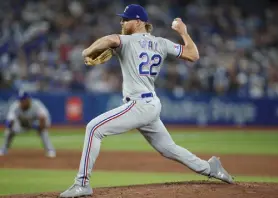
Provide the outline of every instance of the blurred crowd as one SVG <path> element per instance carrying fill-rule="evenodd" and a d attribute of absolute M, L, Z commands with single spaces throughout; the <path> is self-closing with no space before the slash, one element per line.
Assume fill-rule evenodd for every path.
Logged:
<path fill-rule="evenodd" d="M 106 64 L 96 67 L 85 66 L 81 55 L 82 50 L 98 38 L 108 34 L 120 32 L 120 19 L 114 14 L 123 12 L 126 5 L 130 3 L 140 3 L 148 10 L 150 21 L 154 27 L 153 35 L 164 37 L 176 42 L 182 42 L 178 35 L 171 28 L 172 20 L 176 17 L 181 17 L 187 25 L 190 35 L 197 44 L 201 59 L 195 63 L 191 63 L 173 58 L 168 58 L 162 68 L 161 73 L 157 81 L 157 89 L 165 89 L 178 94 L 183 94 L 189 92 L 196 94 L 207 92 L 207 93 L 226 94 L 232 93 L 243 97 L 247 96 L 258 98 L 266 96 L 271 97 L 278 97 L 278 22 L 278 9 L 275 5 L 264 9 L 263 13 L 247 12 L 232 4 L 217 3 L 210 4 L 203 0 L 197 1 L 167 0 L 135 1 L 85 0 L 81 1 L 73 0 L 10 0 L 8 1 L 0 1 L 0 20 L 1 24 L 0 39 L 0 90 L 17 89 L 21 88 L 33 92 L 43 91 L 52 92 L 84 91 L 91 92 L 116 92 L 121 91 L 121 72 L 117 59 L 113 58 Z"/>

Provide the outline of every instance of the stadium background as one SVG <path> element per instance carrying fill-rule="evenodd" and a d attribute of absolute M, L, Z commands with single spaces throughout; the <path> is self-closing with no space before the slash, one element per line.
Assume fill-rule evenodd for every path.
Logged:
<path fill-rule="evenodd" d="M 1 24 L 0 39 L 0 124 L 3 124 L 9 105 L 13 100 L 18 89 L 27 90 L 45 103 L 51 113 L 53 126 L 50 130 L 50 135 L 58 151 L 57 158 L 52 161 L 43 157 L 38 139 L 33 132 L 22 134 L 15 139 L 14 147 L 8 156 L 0 157 L 0 187 L 0 195 L 8 194 L 61 191 L 71 183 L 75 173 L 72 169 L 77 169 L 81 150 L 85 125 L 92 118 L 105 111 L 121 104 L 121 73 L 118 62 L 115 57 L 107 63 L 93 68 L 84 65 L 81 53 L 84 48 L 103 35 L 120 32 L 120 20 L 114 13 L 121 13 L 127 4 L 138 3 L 146 7 L 154 28 L 153 35 L 165 37 L 176 42 L 182 41 L 170 27 L 174 17 L 181 17 L 186 23 L 190 34 L 197 45 L 200 53 L 200 60 L 194 63 L 168 58 L 157 81 L 157 91 L 163 103 L 162 118 L 177 143 L 204 157 L 214 154 L 221 155 L 232 174 L 238 176 L 238 181 L 278 182 L 277 166 L 278 162 L 277 130 L 278 122 L 278 9 L 276 1 L 202 0 L 191 1 L 175 0 L 170 1 L 162 0 L 137 0 L 132 1 L 88 0 L 79 1 L 73 0 L 10 0 L 0 2 L 0 20 Z M 154 152 L 136 131 L 124 135 L 108 138 L 103 142 L 103 150 L 93 185 L 93 187 L 205 179 L 191 174 L 178 165 L 172 167 L 173 162 L 159 161 Z M 28 183 L 16 182 L 18 175 L 27 179 Z M 34 181 L 33 177 L 39 177 L 46 185 Z M 135 159 L 128 161 L 132 157 L 140 159 L 140 167 Z M 58 176 L 61 182 L 52 180 Z M 0 133 L 0 144 L 4 133 Z M 134 173 L 139 170 L 141 177 Z M 9 187 L 17 184 L 17 189 Z M 141 155 L 149 156 L 145 160 Z M 123 160 L 122 164 L 114 162 Z M 51 172 L 45 169 L 56 169 Z M 122 176 L 120 181 L 115 179 Z"/>

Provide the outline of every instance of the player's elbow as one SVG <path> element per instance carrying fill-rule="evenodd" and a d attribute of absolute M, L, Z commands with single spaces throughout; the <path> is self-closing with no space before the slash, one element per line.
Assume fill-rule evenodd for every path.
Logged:
<path fill-rule="evenodd" d="M 106 36 L 106 39 L 109 44 L 110 47 L 113 48 L 118 47 L 120 44 L 120 40 L 119 36 L 115 34 L 116 35 L 112 35 Z"/>
<path fill-rule="evenodd" d="M 84 58 L 88 56 L 88 49 L 84 49 L 82 52 L 82 57 Z"/>
<path fill-rule="evenodd" d="M 191 62 L 195 62 L 195 61 L 199 60 L 200 56 L 199 58 L 199 52 L 195 44 L 194 45 L 184 46 L 183 45 L 183 50 L 181 56 L 179 57 L 185 60 L 187 60 Z"/>
<path fill-rule="evenodd" d="M 199 53 L 197 52 L 193 54 L 190 60 L 193 62 L 197 61 L 198 59 L 199 61 L 200 56 L 199 58 Z"/>
<path fill-rule="evenodd" d="M 199 60 L 200 56 L 199 58 L 199 54 L 198 51 L 195 52 L 193 51 L 190 52 L 182 54 L 181 58 L 185 60 L 187 60 L 191 62 L 195 62 L 195 61 Z"/>
<path fill-rule="evenodd" d="M 199 58 L 199 52 L 195 44 L 194 44 L 190 50 L 189 49 L 190 53 L 189 54 L 191 55 L 190 59 L 193 63 L 194 62 L 196 61 L 199 60 L 200 56 Z"/>

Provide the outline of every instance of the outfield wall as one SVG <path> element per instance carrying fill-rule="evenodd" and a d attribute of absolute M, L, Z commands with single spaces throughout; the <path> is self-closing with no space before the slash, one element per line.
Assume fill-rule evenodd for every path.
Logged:
<path fill-rule="evenodd" d="M 260 99 L 241 98 L 236 96 L 223 96 L 219 97 L 208 95 L 188 95 L 179 96 L 164 92 L 159 92 L 158 94 L 163 105 L 161 115 L 162 120 L 167 124 L 181 125 L 216 126 L 278 126 L 278 100 L 274 100 L 266 98 Z M 115 94 L 80 94 L 58 93 L 53 94 L 45 93 L 41 93 L 37 94 L 33 94 L 33 97 L 40 99 L 47 107 L 51 115 L 53 124 L 63 125 L 66 124 L 75 124 L 79 125 L 87 122 L 98 115 L 122 104 L 122 98 L 121 94 L 113 93 Z M 5 93 L 0 93 L 0 124 L 4 123 L 6 114 L 9 106 L 15 98 L 15 93 Z"/>

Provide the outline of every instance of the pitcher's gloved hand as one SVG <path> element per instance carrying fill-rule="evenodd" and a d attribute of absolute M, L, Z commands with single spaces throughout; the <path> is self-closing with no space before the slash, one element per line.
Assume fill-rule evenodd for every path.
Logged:
<path fill-rule="evenodd" d="M 105 51 L 96 53 L 89 56 L 90 57 L 85 57 L 84 61 L 86 65 L 91 66 L 93 66 L 105 63 L 106 62 L 112 58 L 113 54 L 113 49 L 110 48 L 106 50 Z"/>

